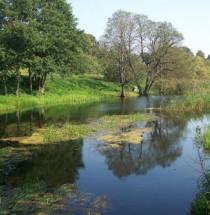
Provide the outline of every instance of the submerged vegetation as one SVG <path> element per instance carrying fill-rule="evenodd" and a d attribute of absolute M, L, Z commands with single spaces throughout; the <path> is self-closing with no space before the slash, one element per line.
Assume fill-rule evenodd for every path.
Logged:
<path fill-rule="evenodd" d="M 144 133 L 150 133 L 152 132 L 152 128 L 126 128 L 125 131 L 121 131 L 109 132 L 104 135 L 105 134 L 100 135 L 100 136 L 95 138 L 98 143 L 99 140 L 99 143 L 96 148 L 98 149 L 96 150 L 103 151 L 108 150 L 112 148 L 118 148 L 122 147 L 122 145 L 126 143 L 133 144 L 141 144 L 142 140 L 144 139 L 143 136 Z"/>
<path fill-rule="evenodd" d="M 43 133 L 44 137 L 44 142 L 48 143 L 52 143 L 57 142 L 70 140 L 79 139 L 84 137 L 88 135 L 91 131 L 84 125 L 76 125 L 69 123 L 65 123 L 64 125 L 50 126 L 45 129 Z"/>
<path fill-rule="evenodd" d="M 82 194 L 78 192 L 78 186 L 70 184 L 65 184 L 61 186 L 57 187 L 53 187 L 43 182 L 38 182 L 35 184 L 31 184 L 16 188 L 8 187 L 4 186 L 0 187 L 0 198 L 1 202 L 0 207 L 0 214 L 47 214 L 62 213 L 64 212 L 70 214 L 82 211 L 88 214 L 94 214 L 102 212 L 107 211 L 108 205 L 106 196 L 100 196 L 94 197 L 90 194 Z M 72 203 L 66 203 L 69 199 Z M 66 205 L 70 204 L 71 207 Z M 77 207 L 74 206 L 77 205 Z"/>
<path fill-rule="evenodd" d="M 63 141 L 82 138 L 86 136 L 91 134 L 96 133 L 107 131 L 119 130 L 123 127 L 128 127 L 132 125 L 136 122 L 146 121 L 158 119 L 154 115 L 144 114 L 130 114 L 128 115 L 119 115 L 105 116 L 96 121 L 94 121 L 91 123 L 83 125 L 77 125 L 69 123 L 66 123 L 62 125 L 56 125 L 48 127 L 43 131 L 44 139 L 46 143 L 52 142 Z"/>

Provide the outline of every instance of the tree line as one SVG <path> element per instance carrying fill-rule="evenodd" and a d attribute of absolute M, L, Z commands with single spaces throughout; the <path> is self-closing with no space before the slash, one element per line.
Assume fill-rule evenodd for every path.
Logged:
<path fill-rule="evenodd" d="M 200 50 L 195 57 L 190 49 L 182 46 L 183 36 L 171 23 L 163 22 L 154 22 L 144 15 L 132 13 L 120 10 L 115 12 L 112 17 L 108 19 L 107 27 L 103 36 L 97 42 L 95 37 L 77 28 L 77 19 L 74 17 L 71 5 L 64 0 L 2 0 L 0 3 L 0 80 L 3 87 L 4 95 L 8 95 L 8 81 L 12 79 L 16 83 L 14 95 L 19 96 L 20 88 L 20 84 L 27 81 L 28 91 L 32 96 L 34 90 L 38 90 L 42 94 L 45 90 L 45 84 L 48 77 L 56 73 L 62 76 L 68 76 L 74 74 L 94 73 L 103 74 L 105 78 L 112 81 L 116 81 L 121 83 L 121 96 L 125 97 L 125 86 L 127 82 L 132 82 L 138 87 L 139 95 L 148 95 L 151 89 L 154 85 L 159 87 L 160 93 L 164 93 L 166 88 L 170 81 L 175 83 L 179 79 L 210 79 L 210 56 L 206 59 L 204 53 Z M 28 73 L 27 79 L 23 79 L 22 69 Z"/>

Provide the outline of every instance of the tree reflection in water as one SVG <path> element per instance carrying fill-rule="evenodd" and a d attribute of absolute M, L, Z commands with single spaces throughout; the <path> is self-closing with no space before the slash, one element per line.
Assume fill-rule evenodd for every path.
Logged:
<path fill-rule="evenodd" d="M 181 118 L 171 117 L 162 119 L 152 122 L 147 122 L 145 127 L 153 127 L 153 132 L 144 136 L 144 140 L 138 144 L 134 144 L 122 142 L 121 146 L 118 148 L 109 148 L 100 152 L 106 157 L 106 163 L 110 171 L 112 171 L 114 175 L 121 179 L 132 174 L 139 175 L 145 174 L 151 169 L 158 165 L 164 168 L 171 165 L 177 158 L 181 156 L 182 148 L 178 141 L 180 138 L 186 125 L 187 121 Z"/>
<path fill-rule="evenodd" d="M 83 140 L 76 140 L 78 141 L 73 141 L 60 144 L 52 144 L 41 146 L 39 150 L 33 153 L 36 153 L 34 157 L 31 161 L 27 161 L 19 166 L 18 170 L 6 177 L 2 177 L 0 180 L 0 184 L 4 183 L 14 185 L 20 185 L 36 183 L 39 181 L 43 181 L 48 184 L 56 186 L 61 185 L 67 183 L 74 183 L 78 179 L 79 175 L 79 169 L 84 168 L 84 162 L 83 164 L 82 154 Z"/>

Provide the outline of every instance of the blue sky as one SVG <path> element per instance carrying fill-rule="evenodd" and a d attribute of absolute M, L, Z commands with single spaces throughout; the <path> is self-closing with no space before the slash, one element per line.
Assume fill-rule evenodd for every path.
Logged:
<path fill-rule="evenodd" d="M 210 0 L 67 0 L 72 5 L 74 14 L 78 19 L 78 27 L 93 35 L 98 39 L 104 32 L 108 18 L 111 17 L 114 12 L 120 9 L 141 14 L 145 14 L 151 19 L 155 21 L 165 21 L 170 22 L 182 33 L 185 38 L 183 44 L 187 46 L 195 53 L 200 49 L 207 55 L 210 54 Z"/>

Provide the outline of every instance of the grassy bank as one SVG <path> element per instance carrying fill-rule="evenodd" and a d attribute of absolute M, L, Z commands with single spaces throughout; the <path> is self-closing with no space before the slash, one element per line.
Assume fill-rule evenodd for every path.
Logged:
<path fill-rule="evenodd" d="M 56 77 L 48 79 L 46 85 L 46 90 L 44 94 L 42 94 L 35 92 L 33 96 L 28 95 L 27 92 L 28 91 L 27 86 L 22 86 L 20 96 L 21 97 L 17 98 L 13 95 L 14 89 L 13 85 L 9 85 L 9 97 L 0 96 L 0 112 L 12 111 L 18 109 L 16 108 L 32 107 L 40 105 L 66 104 L 71 104 L 73 105 L 99 101 L 107 98 L 119 96 L 121 88 L 120 83 L 104 81 L 102 77 L 86 77 L 75 76 L 70 78 L 66 78 Z M 127 96 L 134 96 L 138 94 L 131 92 L 131 85 L 127 85 Z"/>
<path fill-rule="evenodd" d="M 206 110 L 210 109 L 210 84 L 208 83 L 203 83 L 205 84 L 199 83 L 201 84 L 196 84 L 191 86 L 191 90 L 187 91 L 185 95 L 181 97 L 179 97 L 172 101 L 170 107 L 169 105 L 169 109 L 176 110 Z"/>

